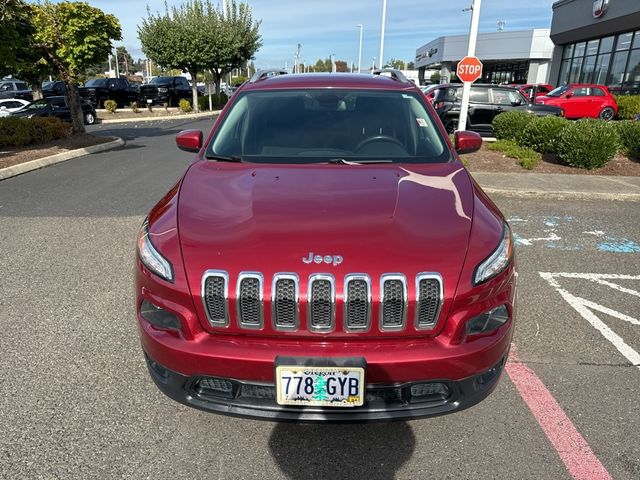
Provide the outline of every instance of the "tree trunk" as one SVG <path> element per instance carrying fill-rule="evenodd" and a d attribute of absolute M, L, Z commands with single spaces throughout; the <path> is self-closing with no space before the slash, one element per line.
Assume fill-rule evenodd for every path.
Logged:
<path fill-rule="evenodd" d="M 221 78 L 222 76 L 218 69 L 212 69 L 215 85 L 215 93 L 218 99 L 219 97 L 220 99 L 219 93 L 220 95 L 220 88 Z"/>
<path fill-rule="evenodd" d="M 81 101 L 78 88 L 76 84 L 72 82 L 65 82 L 66 92 L 65 98 L 70 109 L 73 131 L 74 134 L 86 133 L 84 122 L 84 115 L 82 110 Z"/>
<path fill-rule="evenodd" d="M 198 108 L 198 100 L 197 79 L 197 72 L 194 68 L 191 72 L 192 80 L 192 87 L 193 111 L 197 113 L 199 111 Z"/>
<path fill-rule="evenodd" d="M 32 82 L 31 86 L 32 86 L 33 101 L 38 100 L 43 98 L 42 86 L 42 82 L 39 80 Z"/>

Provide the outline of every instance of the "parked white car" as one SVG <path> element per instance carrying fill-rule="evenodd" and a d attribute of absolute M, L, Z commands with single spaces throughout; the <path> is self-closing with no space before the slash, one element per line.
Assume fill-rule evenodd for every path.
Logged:
<path fill-rule="evenodd" d="M 13 98 L 11 99 L 0 99 L 0 117 L 5 117 L 29 104 L 30 102 L 20 99 Z"/>

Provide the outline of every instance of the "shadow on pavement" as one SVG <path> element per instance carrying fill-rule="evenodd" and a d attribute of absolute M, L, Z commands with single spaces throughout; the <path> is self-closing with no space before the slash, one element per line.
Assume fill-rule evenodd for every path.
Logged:
<path fill-rule="evenodd" d="M 382 424 L 324 425 L 314 425 L 279 423 L 273 428 L 269 441 L 269 448 L 273 458 L 281 470 L 292 480 L 303 479 L 360 478 L 368 480 L 379 479 L 394 479 L 396 473 L 411 456 L 415 448 L 415 437 L 411 428 L 406 422 Z"/>

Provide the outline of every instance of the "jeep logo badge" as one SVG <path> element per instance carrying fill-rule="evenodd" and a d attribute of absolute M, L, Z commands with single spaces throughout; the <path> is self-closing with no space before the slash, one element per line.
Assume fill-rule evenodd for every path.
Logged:
<path fill-rule="evenodd" d="M 302 261 L 306 264 L 312 264 L 310 263 L 321 264 L 323 263 L 331 265 L 336 266 L 340 265 L 343 261 L 343 257 L 338 255 L 318 255 L 313 252 L 309 252 L 307 257 L 302 257 Z"/>
<path fill-rule="evenodd" d="M 608 7 L 609 1 L 610 0 L 594 0 L 593 7 L 593 17 L 597 19 L 602 17 L 606 12 Z"/>

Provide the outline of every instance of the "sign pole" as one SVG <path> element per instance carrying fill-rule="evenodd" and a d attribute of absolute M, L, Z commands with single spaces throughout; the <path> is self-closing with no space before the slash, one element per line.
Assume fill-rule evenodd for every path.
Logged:
<path fill-rule="evenodd" d="M 467 57 L 475 57 L 475 52 L 481 3 L 481 0 L 473 0 L 472 9 L 472 13 L 470 29 L 468 50 Z M 469 104 L 469 99 L 471 84 L 473 82 L 463 82 L 463 92 L 458 124 L 458 131 L 466 130 L 467 117 Z"/>

